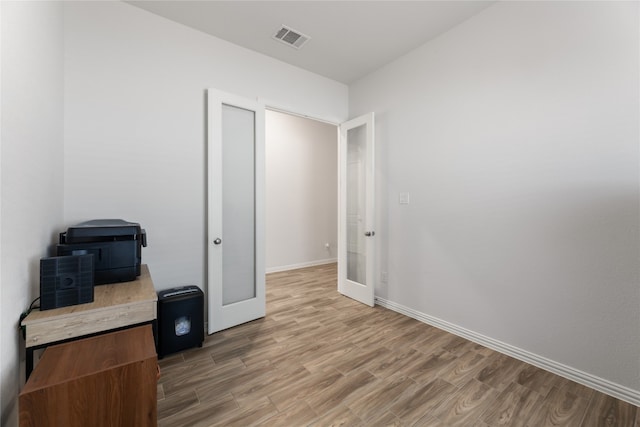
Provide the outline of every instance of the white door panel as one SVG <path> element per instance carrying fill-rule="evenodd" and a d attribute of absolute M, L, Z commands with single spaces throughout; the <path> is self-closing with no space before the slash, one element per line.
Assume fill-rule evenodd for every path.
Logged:
<path fill-rule="evenodd" d="M 212 333 L 265 316 L 264 223 L 264 106 L 254 101 L 209 88 L 208 93 L 208 312 L 208 333 Z"/>
<path fill-rule="evenodd" d="M 369 306 L 374 306 L 374 257 L 375 245 L 374 210 L 374 115 L 371 113 L 346 122 L 340 125 L 340 188 L 339 192 L 340 202 L 339 251 L 338 274 L 338 291 Z"/>

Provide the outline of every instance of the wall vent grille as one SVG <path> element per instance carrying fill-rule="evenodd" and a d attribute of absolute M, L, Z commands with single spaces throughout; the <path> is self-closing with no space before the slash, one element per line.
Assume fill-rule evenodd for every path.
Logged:
<path fill-rule="evenodd" d="M 305 35 L 298 31 L 284 25 L 283 24 L 273 36 L 274 39 L 294 48 L 299 49 L 307 42 L 310 40 L 310 36 Z"/>

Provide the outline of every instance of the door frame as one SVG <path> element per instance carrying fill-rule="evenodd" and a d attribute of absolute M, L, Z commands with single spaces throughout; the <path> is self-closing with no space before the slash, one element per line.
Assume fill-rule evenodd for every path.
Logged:
<path fill-rule="evenodd" d="M 367 198 L 367 209 L 369 213 L 369 220 L 367 224 L 367 229 L 375 232 L 375 187 L 377 183 L 375 175 L 375 113 L 371 112 L 348 120 L 319 118 L 311 114 L 307 114 L 285 106 L 281 106 L 277 103 L 264 98 L 257 98 L 264 105 L 266 109 L 330 124 L 336 126 L 336 141 L 338 145 L 338 184 L 337 192 L 338 198 L 338 212 L 336 212 L 338 221 L 338 234 L 337 238 L 338 254 L 338 272 L 337 289 L 339 293 L 344 294 L 340 281 L 340 270 L 346 268 L 346 258 L 340 255 L 341 251 L 345 250 L 345 244 L 341 243 L 343 230 L 341 231 L 342 223 L 341 219 L 342 211 L 345 201 L 341 200 L 342 177 L 343 175 L 341 161 L 343 155 L 341 151 L 342 141 L 341 126 L 350 123 L 358 123 L 367 124 L 367 138 L 371 140 L 371 146 L 367 153 L 369 157 L 367 162 L 370 166 L 367 170 L 370 193 Z M 367 281 L 370 285 L 366 296 L 358 300 L 371 307 L 375 306 L 375 263 L 377 256 L 375 243 L 377 239 L 373 236 L 367 239 L 367 257 L 370 262 L 367 263 Z"/>

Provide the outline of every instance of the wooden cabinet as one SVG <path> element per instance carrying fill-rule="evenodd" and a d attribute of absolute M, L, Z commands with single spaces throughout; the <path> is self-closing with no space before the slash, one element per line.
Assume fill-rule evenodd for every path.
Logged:
<path fill-rule="evenodd" d="M 145 325 L 48 347 L 19 396 L 20 427 L 33 426 L 83 426 L 157 426 L 157 359 L 151 325 Z"/>

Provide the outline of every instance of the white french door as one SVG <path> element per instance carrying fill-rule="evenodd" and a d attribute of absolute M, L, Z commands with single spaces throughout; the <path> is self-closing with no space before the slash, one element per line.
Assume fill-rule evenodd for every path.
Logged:
<path fill-rule="evenodd" d="M 208 272 L 208 333 L 211 334 L 265 316 L 266 306 L 265 302 L 264 225 L 264 167 L 265 163 L 264 136 L 264 105 L 249 99 L 208 88 Z"/>
<path fill-rule="evenodd" d="M 339 221 L 338 292 L 370 306 L 374 306 L 374 265 L 375 243 L 374 214 L 374 114 L 370 113 L 341 124 L 339 128 L 340 137 L 339 146 Z"/>

